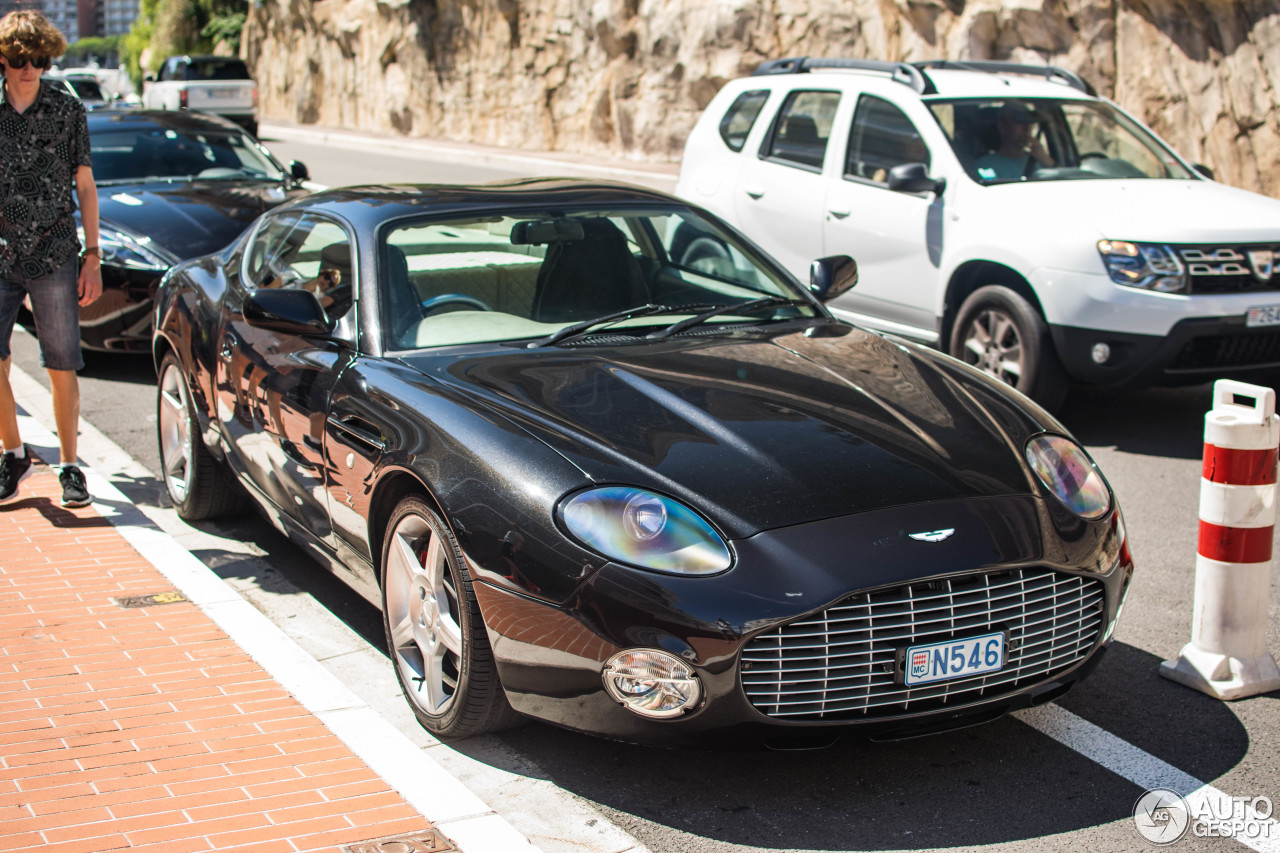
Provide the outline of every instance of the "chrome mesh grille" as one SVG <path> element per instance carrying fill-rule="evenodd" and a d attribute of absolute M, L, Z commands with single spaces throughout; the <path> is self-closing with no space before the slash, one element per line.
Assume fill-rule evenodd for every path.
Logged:
<path fill-rule="evenodd" d="M 743 688 L 754 708 L 771 717 L 797 721 L 855 720 L 929 710 L 1007 694 L 1066 670 L 1087 656 L 1104 628 L 1105 588 L 1097 579 L 1067 575 L 1043 569 L 1022 569 L 918 583 L 851 596 L 825 611 L 758 636 L 745 647 L 740 668 Z M 896 678 L 899 651 L 918 643 L 976 636 L 1005 629 L 1008 639 L 1005 667 L 995 673 L 908 687 Z"/>

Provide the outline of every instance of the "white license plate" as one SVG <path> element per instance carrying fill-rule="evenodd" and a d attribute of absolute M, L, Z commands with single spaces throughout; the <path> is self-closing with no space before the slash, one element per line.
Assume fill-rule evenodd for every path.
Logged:
<path fill-rule="evenodd" d="M 208 98 L 228 98 L 235 97 L 239 94 L 239 90 L 235 88 L 224 88 L 222 89 L 210 89 L 206 90 Z"/>
<path fill-rule="evenodd" d="M 1280 305 L 1270 305 L 1266 306 L 1258 306 L 1249 308 L 1246 317 L 1246 326 L 1251 327 L 1280 325 Z"/>
<path fill-rule="evenodd" d="M 1003 633 L 993 633 L 977 637 L 909 647 L 904 657 L 904 680 L 906 685 L 916 685 L 998 671 L 1004 666 L 1005 637 Z"/>

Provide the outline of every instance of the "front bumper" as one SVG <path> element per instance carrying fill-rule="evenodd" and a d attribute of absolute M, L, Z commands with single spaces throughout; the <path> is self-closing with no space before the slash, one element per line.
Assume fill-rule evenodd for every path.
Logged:
<path fill-rule="evenodd" d="M 98 351 L 151 352 L 153 298 L 164 271 L 146 270 L 133 270 L 114 266 L 102 265 L 103 293 L 98 300 L 80 308 L 80 330 L 81 344 L 84 349 Z"/>
<path fill-rule="evenodd" d="M 474 584 L 507 697 L 517 711 L 558 725 L 633 742 L 707 744 L 710 737 L 802 740 L 847 730 L 891 736 L 962 726 L 1056 697 L 1094 667 L 1109 638 L 1133 565 L 1121 562 L 1121 548 L 1112 517 L 1087 524 L 1031 497 L 1008 497 L 900 507 L 771 531 L 735 543 L 735 568 L 719 576 L 698 579 L 660 575 L 611 564 L 590 577 L 563 608 L 532 600 L 483 582 Z M 794 715 L 777 711 L 811 687 L 781 676 L 765 697 L 757 685 L 744 687 L 744 664 L 783 627 L 808 622 L 870 590 L 890 591 L 931 579 L 955 579 L 1027 571 L 1090 587 L 1097 624 L 1063 663 L 1007 686 L 867 708 L 845 706 Z M 702 702 L 682 717 L 650 720 L 620 706 L 604 690 L 600 672 L 606 659 L 628 648 L 659 648 L 692 663 L 703 688 Z M 971 624 L 954 634 L 932 627 L 893 642 L 897 647 L 984 632 Z M 954 528 L 956 533 L 942 543 L 912 540 L 909 532 Z M 981 675 L 949 683 L 973 687 Z M 893 648 L 880 648 L 876 653 L 892 660 Z"/>
<path fill-rule="evenodd" d="M 1280 374 L 1280 327 L 1248 328 L 1244 316 L 1217 318 L 1196 318 L 1179 321 L 1163 336 L 1140 335 L 1094 329 L 1053 326 L 1051 332 L 1059 357 L 1069 373 L 1077 380 L 1106 387 L 1196 384 L 1219 378 L 1233 378 L 1248 381 L 1268 381 Z M 1092 352 L 1097 343 L 1106 343 L 1111 356 L 1102 365 L 1093 361 Z"/>

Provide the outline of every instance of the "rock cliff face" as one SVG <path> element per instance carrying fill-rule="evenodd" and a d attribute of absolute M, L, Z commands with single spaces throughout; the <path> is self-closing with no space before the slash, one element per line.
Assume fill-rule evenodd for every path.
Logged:
<path fill-rule="evenodd" d="M 241 48 L 258 78 L 263 118 L 498 145 L 612 155 L 641 160 L 676 160 L 698 114 L 725 80 L 748 73 L 763 60 L 796 54 L 894 59 L 1007 59 L 1058 64 L 1072 69 L 1147 123 L 1193 161 L 1206 163 L 1227 183 L 1280 197 L 1280 0 L 741 0 L 254 0 Z"/>

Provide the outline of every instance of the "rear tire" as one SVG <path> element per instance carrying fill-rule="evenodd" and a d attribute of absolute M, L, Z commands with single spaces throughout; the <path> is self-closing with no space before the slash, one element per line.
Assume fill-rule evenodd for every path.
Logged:
<path fill-rule="evenodd" d="M 176 354 L 170 352 L 162 360 L 159 377 L 157 399 L 157 429 L 161 476 L 168 495 L 179 516 L 188 522 L 241 513 L 246 505 L 245 495 L 229 470 L 211 454 L 201 438 L 184 371 Z"/>
<path fill-rule="evenodd" d="M 1022 295 L 1004 285 L 987 285 L 973 292 L 962 304 L 951 331 L 950 354 L 1026 394 L 1050 412 L 1061 405 L 1070 389 L 1069 379 L 1057 356 L 1047 326 L 1039 313 Z"/>
<path fill-rule="evenodd" d="M 522 719 L 508 703 L 499 678 L 485 628 L 459 548 L 449 529 L 421 497 L 411 496 L 402 500 L 390 517 L 381 556 L 384 631 L 399 685 L 421 725 L 438 738 L 459 739 L 493 732 L 513 726 Z"/>

